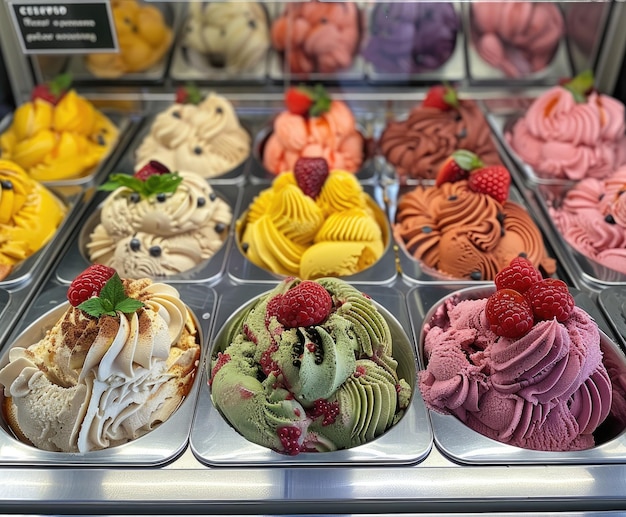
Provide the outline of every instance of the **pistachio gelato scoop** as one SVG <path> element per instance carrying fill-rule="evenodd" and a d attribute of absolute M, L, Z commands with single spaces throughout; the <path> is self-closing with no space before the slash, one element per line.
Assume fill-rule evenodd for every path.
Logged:
<path fill-rule="evenodd" d="M 289 277 L 259 299 L 241 314 L 213 357 L 210 381 L 213 402 L 232 426 L 250 441 L 283 453 L 294 455 L 300 452 L 321 452 L 354 447 L 369 442 L 384 433 L 400 419 L 411 398 L 411 389 L 408 383 L 397 375 L 397 363 L 392 354 L 391 332 L 384 317 L 369 297 L 347 283 L 335 278 L 323 278 L 312 282 Z"/>

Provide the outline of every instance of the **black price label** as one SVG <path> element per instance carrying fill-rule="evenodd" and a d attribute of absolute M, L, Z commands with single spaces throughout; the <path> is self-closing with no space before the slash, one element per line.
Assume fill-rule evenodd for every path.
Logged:
<path fill-rule="evenodd" d="M 96 51 L 117 52 L 117 41 L 110 5 L 106 0 L 101 1 L 52 3 L 46 0 L 46 3 L 20 2 L 11 2 L 11 14 L 21 41 L 22 50 L 27 54 L 64 53 L 90 53 Z"/>

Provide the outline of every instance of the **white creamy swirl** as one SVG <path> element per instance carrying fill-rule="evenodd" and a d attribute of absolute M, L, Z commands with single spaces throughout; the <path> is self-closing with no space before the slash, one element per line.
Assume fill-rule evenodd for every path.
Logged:
<path fill-rule="evenodd" d="M 78 308 L 70 307 L 42 340 L 26 348 L 16 347 L 10 351 L 8 365 L 0 371 L 0 383 L 4 385 L 5 396 L 11 397 L 19 432 L 37 447 L 45 450 L 82 453 L 121 444 L 143 435 L 168 418 L 188 391 L 194 378 L 200 351 L 195 328 L 187 309 L 174 288 L 144 280 L 125 281 L 126 293 L 144 302 L 144 307 L 129 315 L 118 312 L 116 316 L 90 317 Z"/>

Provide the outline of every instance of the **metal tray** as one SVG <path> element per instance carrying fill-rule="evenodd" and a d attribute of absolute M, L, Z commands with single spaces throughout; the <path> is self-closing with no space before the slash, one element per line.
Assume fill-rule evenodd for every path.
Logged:
<path fill-rule="evenodd" d="M 500 69 L 492 66 L 482 59 L 472 44 L 471 13 L 471 3 L 463 3 L 463 15 L 464 29 L 466 36 L 466 47 L 468 70 L 470 80 L 479 83 L 494 83 L 498 85 L 523 84 L 535 86 L 540 85 L 553 85 L 562 77 L 571 77 L 573 69 L 567 43 L 564 35 L 561 39 L 552 61 L 542 70 L 530 74 L 524 77 L 516 78 L 509 77 Z"/>
<path fill-rule="evenodd" d="M 610 324 L 614 330 L 618 340 L 625 351 L 626 349 L 626 285 L 618 286 L 608 287 L 600 291 L 598 295 L 598 303 L 600 307 L 604 312 Z"/>
<path fill-rule="evenodd" d="M 0 421 L 0 465 L 9 466 L 44 466 L 48 467 L 71 466 L 101 467 L 130 466 L 157 466 L 166 464 L 174 459 L 184 451 L 188 443 L 188 439 L 208 343 L 205 337 L 209 335 L 216 297 L 214 290 L 205 286 L 181 284 L 177 286 L 182 299 L 188 306 L 195 320 L 201 342 L 201 356 L 194 382 L 187 397 L 176 411 L 168 420 L 149 433 L 125 444 L 107 449 L 85 453 L 67 453 L 44 451 L 22 442 L 16 438 L 3 417 Z M 26 347 L 41 339 L 45 333 L 60 317 L 70 304 L 66 300 L 67 287 L 57 286 L 42 293 L 33 303 L 23 319 L 19 328 L 11 337 L 8 346 L 4 347 L 0 367 L 8 363 L 8 350 L 16 345 Z M 4 402 L 4 393 L 0 390 L 0 403 Z"/>
<path fill-rule="evenodd" d="M 571 187 L 567 185 L 545 185 L 541 184 L 535 189 L 537 202 L 543 212 L 545 221 L 551 233 L 557 237 L 557 241 L 567 261 L 571 264 L 574 276 L 581 279 L 592 289 L 598 289 L 606 286 L 626 283 L 626 274 L 607 267 L 584 255 L 571 246 L 562 236 L 553 221 L 549 213 L 549 207 L 560 205 L 567 192 Z"/>
<path fill-rule="evenodd" d="M 457 33 L 455 48 L 448 60 L 438 68 L 433 70 L 416 73 L 390 73 L 377 71 L 375 66 L 364 57 L 367 80 L 373 84 L 379 84 L 435 81 L 435 82 L 448 81 L 456 82 L 461 81 L 467 76 L 465 51 L 466 39 L 461 20 L 461 4 L 452 1 L 452 3 L 459 18 L 459 27 Z M 369 2 L 366 6 L 366 11 L 367 27 L 362 48 L 366 45 L 372 16 L 373 6 Z"/>
<path fill-rule="evenodd" d="M 383 435 L 369 443 L 349 449 L 323 453 L 301 453 L 295 456 L 284 455 L 248 441 L 227 422 L 213 405 L 207 383 L 207 367 L 203 380 L 190 440 L 191 449 L 197 458 L 204 463 L 214 466 L 273 466 L 392 465 L 417 463 L 427 456 L 432 446 L 432 437 L 426 409 L 415 385 L 416 375 L 416 361 L 413 337 L 408 329 L 408 318 L 404 297 L 400 292 L 392 288 L 376 286 L 354 286 L 371 296 L 390 326 L 394 345 L 394 356 L 398 361 L 398 374 L 410 384 L 414 390 L 410 404 L 401 420 Z M 220 299 L 211 340 L 213 344 L 211 353 L 207 360 L 228 345 L 225 339 L 236 322 L 238 314 L 253 304 L 261 294 L 268 291 L 268 285 L 249 285 L 245 288 L 225 292 Z"/>
<path fill-rule="evenodd" d="M 442 453 L 454 461 L 464 464 L 481 465 L 493 465 L 538 464 L 542 465 L 593 464 L 602 464 L 623 463 L 626 459 L 626 434 L 623 429 L 615 430 L 611 438 L 593 448 L 584 451 L 550 452 L 529 450 L 501 443 L 484 436 L 466 426 L 455 417 L 429 410 L 433 427 L 435 444 Z M 423 354 L 423 325 L 430 320 L 436 310 L 447 297 L 457 295 L 464 299 L 486 297 L 494 291 L 494 286 L 484 286 L 457 290 L 460 286 L 428 288 L 416 287 L 406 295 L 413 327 L 418 336 L 418 353 L 421 365 L 426 363 Z M 626 370 L 626 357 L 623 352 L 600 327 L 601 343 L 605 365 L 614 369 L 611 373 L 612 378 Z M 597 322 L 604 321 L 595 304 L 585 293 L 573 291 L 577 306 L 584 308 Z"/>
<path fill-rule="evenodd" d="M 355 274 L 342 278 L 349 282 L 368 283 L 387 283 L 395 279 L 397 273 L 393 251 L 391 230 L 384 212 L 380 207 L 381 192 L 379 187 L 364 184 L 363 189 L 371 198 L 370 207 L 379 209 L 378 221 L 383 231 L 383 238 L 386 244 L 384 252 L 378 261 L 370 267 Z M 285 277 L 271 272 L 254 264 L 247 259 L 239 244 L 240 236 L 235 228 L 234 242 L 228 262 L 227 271 L 230 278 L 236 282 L 266 282 L 275 283 Z M 237 220 L 242 219 L 245 215 L 251 202 L 261 191 L 266 189 L 268 185 L 250 185 L 244 190 L 240 204 L 240 210 L 236 216 Z"/>
<path fill-rule="evenodd" d="M 91 264 L 87 250 L 87 244 L 91 233 L 99 223 L 102 205 L 108 193 L 99 193 L 92 201 L 85 215 L 78 225 L 79 230 L 74 232 L 56 270 L 56 277 L 58 281 L 69 284 L 76 276 Z M 237 185 L 211 185 L 215 193 L 230 206 L 233 212 L 233 218 L 228 231 L 228 235 L 221 248 L 210 258 L 191 269 L 178 274 L 158 279 L 158 281 L 174 284 L 182 283 L 211 282 L 217 281 L 223 274 L 229 250 L 231 246 L 234 225 L 235 221 L 234 216 L 238 208 L 240 189 Z"/>

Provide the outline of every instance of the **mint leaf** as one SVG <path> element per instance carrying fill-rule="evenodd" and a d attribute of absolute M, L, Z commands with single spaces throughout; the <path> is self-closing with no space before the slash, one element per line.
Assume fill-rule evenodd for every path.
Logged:
<path fill-rule="evenodd" d="M 127 296 L 123 285 L 119 276 L 116 272 L 105 284 L 102 288 L 98 297 L 93 297 L 80 304 L 78 308 L 95 317 L 99 317 L 103 315 L 115 316 L 118 311 L 128 314 L 134 312 L 145 305 L 142 302 Z"/>
<path fill-rule="evenodd" d="M 73 78 L 71 72 L 66 72 L 55 77 L 49 84 L 49 90 L 53 95 L 58 96 L 69 89 L 72 83 Z"/>
<path fill-rule="evenodd" d="M 121 187 L 126 187 L 139 194 L 142 199 L 146 199 L 154 195 L 161 193 L 174 193 L 182 181 L 182 177 L 176 172 L 172 173 L 154 174 L 148 177 L 145 181 L 133 176 L 127 174 L 119 173 L 112 174 L 107 181 L 100 186 L 97 190 L 106 191 L 113 191 Z"/>

